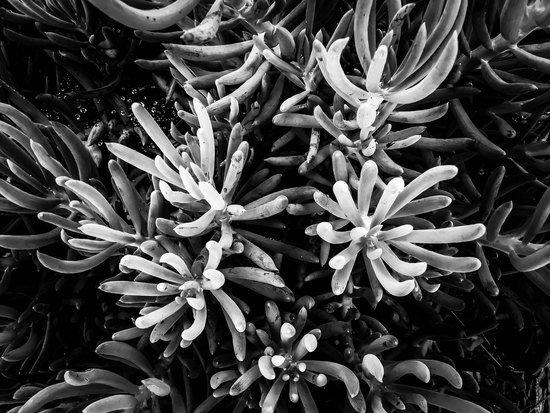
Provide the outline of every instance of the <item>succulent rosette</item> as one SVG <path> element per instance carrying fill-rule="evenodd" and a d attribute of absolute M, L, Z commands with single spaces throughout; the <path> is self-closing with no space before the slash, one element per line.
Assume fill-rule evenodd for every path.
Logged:
<path fill-rule="evenodd" d="M 431 378 L 436 375 L 446 379 L 453 389 L 462 389 L 463 381 L 460 374 L 453 366 L 438 360 L 422 359 L 412 359 L 401 361 L 381 361 L 376 355 L 368 354 L 362 358 L 360 378 L 371 387 L 365 402 L 369 412 L 402 411 L 415 405 L 425 412 L 428 412 L 428 404 L 456 412 L 486 413 L 487 410 L 467 400 L 461 399 L 451 395 L 420 387 L 394 383 L 406 375 L 412 375 L 424 383 L 430 382 Z"/>
<path fill-rule="evenodd" d="M 218 241 L 210 240 L 195 260 L 191 263 L 188 254 L 168 252 L 161 255 L 157 262 L 135 255 L 125 255 L 120 262 L 120 267 L 125 272 L 140 271 L 139 275 L 132 281 L 118 280 L 109 280 L 100 285 L 100 289 L 106 292 L 122 295 L 119 303 L 143 307 L 140 311 L 141 316 L 135 320 L 135 326 L 146 333 L 131 329 L 117 336 L 121 339 L 128 339 L 148 333 L 150 342 L 156 342 L 160 339 L 171 342 L 163 353 L 168 358 L 179 346 L 186 348 L 205 330 L 207 319 L 207 314 L 211 314 L 212 299 L 219 303 L 234 340 L 239 344 L 235 346 L 235 354 L 241 361 L 245 354 L 244 333 L 246 322 L 243 312 L 232 297 L 223 288 L 227 279 L 242 285 L 267 297 L 284 301 L 290 301 L 294 298 L 292 293 L 285 285 L 284 281 L 277 273 L 253 267 L 218 268 L 222 259 L 222 248 Z M 186 317 L 190 310 L 193 316 L 192 322 Z"/>
<path fill-rule="evenodd" d="M 228 250 L 232 245 L 234 232 L 230 224 L 234 221 L 247 221 L 267 218 L 283 211 L 288 204 L 288 198 L 284 195 L 275 196 L 257 201 L 252 207 L 246 209 L 242 206 L 231 202 L 237 188 L 243 168 L 249 153 L 249 143 L 243 140 L 243 132 L 240 124 L 236 124 L 232 129 L 226 154 L 215 154 L 217 145 L 209 115 L 199 99 L 193 99 L 193 105 L 201 126 L 197 131 L 197 136 L 186 135 L 187 145 L 183 145 L 180 150 L 175 148 L 148 112 L 138 103 L 133 104 L 132 109 L 138 120 L 162 152 L 165 157 L 158 156 L 153 160 L 119 144 L 112 143 L 107 146 L 116 156 L 159 179 L 158 186 L 164 197 L 174 206 L 197 216 L 181 222 L 158 217 L 155 222 L 157 229 L 162 233 L 173 236 L 187 238 L 206 234 L 218 228 L 221 232 L 220 246 Z M 220 165 L 225 159 L 225 168 L 216 167 L 216 159 Z M 217 186 L 217 181 L 222 181 L 221 188 Z"/>
<path fill-rule="evenodd" d="M 405 57 L 399 63 L 396 57 L 403 23 L 415 5 L 408 4 L 396 10 L 385 35 L 375 47 L 372 43 L 374 39 L 370 38 L 369 15 L 376 13 L 372 1 L 359 1 L 355 13 L 362 17 L 354 20 L 354 40 L 360 65 L 365 76 L 352 80 L 344 71 L 340 58 L 348 43 L 349 37 L 333 40 L 326 48 L 320 40 L 314 40 L 313 49 L 321 72 L 324 78 L 338 96 L 346 102 L 349 107 L 353 108 L 353 116 L 345 120 L 342 111 L 336 112 L 332 121 L 343 129 L 361 129 L 359 139 L 340 139 L 344 145 L 351 146 L 352 142 L 368 157 L 374 153 L 375 146 L 372 133 L 382 126 L 398 106 L 416 103 L 433 93 L 443 82 L 451 72 L 458 50 L 458 30 L 464 19 L 467 5 L 466 1 L 447 2 L 438 22 L 438 29 L 428 32 L 427 25 L 433 22 L 423 21 Z M 414 111 L 397 112 L 393 114 L 394 120 L 409 123 L 426 123 L 440 118 L 446 114 L 448 105 L 443 104 L 436 107 Z"/>
<path fill-rule="evenodd" d="M 117 360 L 132 369 L 117 372 L 101 368 L 91 368 L 84 371 L 65 370 L 60 376 L 63 380 L 43 388 L 33 389 L 33 385 L 23 385 L 18 396 L 28 400 L 22 405 L 17 407 L 23 412 L 29 413 L 39 411 L 46 405 L 58 404 L 55 410 L 67 410 L 67 399 L 76 399 L 74 408 L 89 413 L 120 411 L 141 411 L 155 404 L 155 397 L 164 397 L 170 395 L 172 399 L 177 391 L 168 382 L 163 379 L 156 378 L 153 368 L 145 356 L 138 350 L 128 344 L 110 341 L 105 341 L 96 348 L 96 353 L 107 360 Z M 141 381 L 141 386 L 132 381 L 136 373 L 149 376 Z M 82 396 L 91 397 L 91 400 L 81 400 Z M 30 398 L 24 394 L 33 394 Z"/>
<path fill-rule="evenodd" d="M 0 10 L 4 39 L 0 61 L 1 99 L 19 108 L 0 102 L 0 213 L 5 220 L 0 236 L 0 335 L 2 402 L 13 413 L 52 411 L 103 413 L 251 411 L 313 413 L 326 410 L 365 413 L 439 410 L 474 413 L 515 410 L 502 394 L 519 395 L 548 364 L 550 248 L 550 177 L 549 61 L 547 35 L 550 0 L 306 1 L 266 0 L 100 0 L 9 0 Z M 69 127 L 53 122 L 15 89 L 24 83 L 25 93 L 71 123 Z M 40 62 L 27 48 L 42 49 L 57 63 L 56 72 L 36 69 Z M 154 113 L 168 120 L 164 98 L 175 103 L 178 118 L 166 133 Z M 141 83 L 143 70 L 152 70 L 156 91 Z M 126 103 L 154 100 L 150 114 L 143 103 L 132 103 L 132 127 Z M 521 332 L 520 339 L 499 343 L 511 330 Z M 69 91 L 73 77 L 85 90 Z M 14 57 L 12 43 L 23 47 Z M 295 235 L 304 229 L 309 238 Z"/>
<path fill-rule="evenodd" d="M 126 248 L 135 249 L 140 249 L 144 242 L 156 234 L 148 230 L 148 226 L 143 212 L 147 209 L 146 203 L 127 177 L 122 168 L 116 161 L 111 160 L 108 164 L 113 184 L 120 195 L 119 199 L 123 205 L 132 224 L 130 224 L 117 212 L 104 193 L 87 183 L 77 179 L 71 179 L 66 176 L 60 176 L 56 179 L 56 183 L 74 198 L 64 207 L 72 213 L 68 218 L 57 214 L 42 212 L 38 216 L 41 220 L 48 222 L 59 227 L 61 241 L 87 258 L 72 261 L 59 259 L 40 252 L 37 253 L 38 258 L 45 267 L 63 273 L 77 273 L 90 270 Z"/>
<path fill-rule="evenodd" d="M 148 304 L 141 311 L 141 316 L 135 320 L 136 327 L 143 329 L 154 328 L 151 332 L 152 337 L 163 337 L 179 320 L 191 308 L 193 315 L 193 322 L 185 328 L 183 324 L 175 327 L 180 330 L 181 340 L 174 340 L 183 347 L 187 347 L 202 333 L 206 325 L 207 315 L 207 302 L 205 298 L 205 293 L 210 293 L 217 301 L 228 315 L 235 330 L 243 333 L 246 323 L 243 313 L 236 304 L 222 288 L 225 282 L 225 276 L 217 269 L 222 257 L 222 249 L 217 241 L 209 241 L 205 247 L 208 253 L 208 258 L 202 269 L 200 265 L 193 265 L 191 270 L 183 258 L 173 253 L 166 253 L 161 256 L 158 264 L 141 257 L 133 255 L 127 255 L 121 259 L 121 269 L 127 272 L 138 270 L 162 281 L 158 283 L 144 282 L 139 280 L 129 281 L 114 280 L 103 283 L 100 287 L 105 292 L 121 294 L 125 297 L 129 296 L 144 297 L 154 297 L 155 301 Z"/>
<path fill-rule="evenodd" d="M 332 291 L 338 295 L 345 291 L 358 254 L 363 257 L 371 286 L 379 298 L 383 289 L 395 296 L 403 296 L 420 287 L 414 277 L 422 276 L 430 266 L 445 272 L 468 272 L 478 270 L 482 263 L 475 257 L 450 257 L 425 248 L 416 244 L 445 244 L 472 241 L 482 236 L 485 232 L 484 224 L 460 225 L 444 228 L 416 229 L 403 218 L 426 213 L 446 207 L 452 200 L 444 195 L 435 195 L 418 198 L 426 190 L 441 181 L 452 178 L 459 172 L 455 166 L 439 166 L 430 169 L 406 185 L 401 177 L 394 178 L 386 185 L 378 179 L 378 169 L 374 161 L 367 161 L 362 168 L 359 181 L 356 203 L 346 182 L 338 181 L 334 184 L 333 189 L 337 202 L 332 201 L 328 196 L 320 192 L 315 194 L 315 200 L 326 210 L 338 218 L 336 221 L 319 223 L 316 227 L 316 232 L 322 240 L 331 244 L 348 244 L 347 248 L 332 257 L 329 262 L 329 266 L 336 270 L 332 279 Z M 370 214 L 371 202 L 376 198 L 374 211 Z M 394 250 L 399 250 L 401 255 L 407 258 L 401 258 Z M 378 192 L 373 192 L 375 185 L 379 187 Z"/>
<path fill-rule="evenodd" d="M 335 378 L 341 381 L 345 384 L 347 395 L 355 410 L 365 412 L 364 399 L 360 389 L 360 383 L 355 373 L 347 367 L 338 363 L 322 360 L 311 360 L 311 354 L 315 352 L 322 334 L 320 329 L 314 329 L 305 334 L 304 330 L 307 320 L 307 310 L 303 306 L 295 317 L 293 324 L 287 322 L 281 323 L 279 310 L 274 302 L 270 301 L 265 303 L 266 316 L 269 327 L 265 330 L 248 325 L 247 329 L 254 337 L 250 339 L 256 344 L 264 348 L 262 353 L 244 373 L 236 378 L 230 371 L 223 371 L 213 376 L 210 385 L 216 389 L 223 381 L 228 381 L 229 395 L 236 396 L 251 390 L 251 386 L 257 383 L 265 394 L 260 403 L 262 413 L 271 413 L 277 410 L 282 394 L 288 382 L 288 398 L 293 403 L 300 402 L 306 412 L 317 412 L 318 408 L 309 388 L 309 384 L 319 387 L 325 387 L 330 379 Z"/>

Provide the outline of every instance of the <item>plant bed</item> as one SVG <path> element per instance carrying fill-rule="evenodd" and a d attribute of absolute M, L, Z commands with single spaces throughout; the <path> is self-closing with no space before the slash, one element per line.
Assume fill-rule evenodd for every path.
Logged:
<path fill-rule="evenodd" d="M 58 412 L 312 412 L 330 410 L 348 412 L 543 412 L 547 407 L 550 308 L 548 224 L 549 207 L 549 54 L 545 1 L 528 2 L 485 0 L 410 1 L 160 0 L 54 0 L 46 2 L 11 0 L 0 9 L 2 30 L 0 64 L 0 269 L 0 405 L 11 413 Z"/>

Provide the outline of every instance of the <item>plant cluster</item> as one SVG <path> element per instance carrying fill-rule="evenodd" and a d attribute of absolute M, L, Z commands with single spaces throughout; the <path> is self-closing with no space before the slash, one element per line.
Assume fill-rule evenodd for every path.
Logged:
<path fill-rule="evenodd" d="M 0 403 L 9 413 L 68 412 L 314 412 L 328 410 L 365 413 L 451 411 L 459 413 L 517 412 L 540 401 L 532 397 L 550 356 L 549 160 L 550 107 L 547 29 L 549 20 L 546 1 L 484 0 L 409 1 L 401 0 L 178 0 L 174 1 L 124 0 L 11 0 L 0 10 L 3 32 L 0 60 L 0 210 L 0 270 Z M 29 68 L 46 54 L 56 63 L 57 90 L 38 94 L 21 87 L 21 61 L 9 59 L 14 44 L 26 53 Z M 178 117 L 161 126 L 144 103 L 133 102 L 128 110 L 124 91 L 137 78 L 160 89 L 167 108 L 173 105 Z M 63 96 L 59 85 L 62 69 L 84 87 Z M 77 119 L 73 105 L 91 100 L 95 108 L 89 119 Z M 38 103 L 58 111 L 66 124 L 45 115 Z"/>

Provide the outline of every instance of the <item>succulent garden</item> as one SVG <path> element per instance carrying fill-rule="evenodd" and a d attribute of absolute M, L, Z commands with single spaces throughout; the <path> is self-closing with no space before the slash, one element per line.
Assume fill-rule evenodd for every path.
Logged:
<path fill-rule="evenodd" d="M 540 0 L 4 0 L 0 10 L 0 410 L 11 413 L 54 413 L 359 412 L 541 413 L 550 411 L 550 159 L 550 1 Z"/>

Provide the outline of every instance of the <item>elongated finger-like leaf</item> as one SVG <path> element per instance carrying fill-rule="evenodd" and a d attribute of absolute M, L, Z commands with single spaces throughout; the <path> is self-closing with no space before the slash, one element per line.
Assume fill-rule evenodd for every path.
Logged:
<path fill-rule="evenodd" d="M 111 341 L 106 341 L 97 346 L 95 352 L 100 356 L 106 359 L 119 361 L 144 372 L 150 377 L 154 377 L 155 375 L 151 366 L 151 365 L 145 356 L 133 346 L 123 342 Z"/>
<path fill-rule="evenodd" d="M 246 321 L 240 309 L 232 299 L 222 290 L 218 289 L 219 290 L 211 290 L 212 295 L 216 298 L 227 314 L 231 320 L 235 328 L 239 332 L 244 332 L 246 325 Z"/>
<path fill-rule="evenodd" d="M 207 315 L 207 310 L 205 305 L 203 308 L 194 311 L 194 318 L 193 322 L 190 327 L 186 328 L 181 334 L 182 340 L 188 341 L 192 341 L 196 339 L 204 330 L 206 325 Z"/>
<path fill-rule="evenodd" d="M 49 403 L 58 400 L 74 397 L 92 394 L 119 393 L 120 389 L 113 389 L 109 392 L 108 387 L 101 385 L 91 384 L 87 386 L 73 386 L 63 381 L 63 382 L 52 384 L 44 388 L 35 394 L 29 399 L 25 403 L 19 410 L 19 412 L 26 413 L 33 413 L 44 410 L 42 408 Z"/>
<path fill-rule="evenodd" d="M 425 364 L 429 369 L 431 374 L 440 376 L 446 379 L 453 387 L 458 388 L 462 388 L 463 381 L 459 373 L 450 365 L 446 363 L 437 360 L 427 359 L 420 359 L 419 361 Z"/>
<path fill-rule="evenodd" d="M 474 225 L 459 226 L 444 228 L 420 230 L 414 230 L 410 233 L 396 240 L 400 241 L 404 241 L 416 243 L 439 244 L 442 243 L 455 243 L 471 241 L 479 238 L 484 234 L 486 229 L 483 224 L 472 224 Z"/>
<path fill-rule="evenodd" d="M 220 269 L 226 278 L 232 281 L 240 280 L 247 281 L 254 281 L 269 284 L 275 287 L 279 287 L 281 288 L 285 286 L 284 280 L 276 273 L 259 268 L 251 267 L 232 267 L 230 268 Z"/>
<path fill-rule="evenodd" d="M 315 40 L 313 44 L 313 49 L 319 64 L 319 67 L 324 77 L 331 87 L 350 104 L 351 107 L 357 108 L 360 106 L 360 102 L 356 96 L 348 94 L 336 83 L 333 80 L 330 74 L 329 69 L 329 64 L 330 58 L 328 52 L 320 41 Z M 335 64 L 341 64 L 338 62 L 332 62 Z"/>
<path fill-rule="evenodd" d="M 315 202 L 324 209 L 333 215 L 339 218 L 343 219 L 347 219 L 346 215 L 338 203 L 334 201 L 327 195 L 319 191 L 315 192 L 313 197 Z M 368 205 L 367 208 L 368 210 Z"/>
<path fill-rule="evenodd" d="M 157 123 L 146 109 L 140 103 L 132 103 L 132 111 L 144 129 L 158 147 L 176 168 L 180 166 L 185 166 L 180 155 L 179 154 Z"/>
<path fill-rule="evenodd" d="M 279 375 L 271 387 L 264 400 L 264 404 L 262 406 L 262 413 L 274 413 L 281 394 L 284 386 L 286 382 L 282 378 L 284 374 L 279 374 Z"/>
<path fill-rule="evenodd" d="M 84 234 L 111 242 L 129 245 L 136 243 L 136 237 L 133 235 L 125 232 L 114 230 L 108 227 L 102 225 L 94 224 L 86 224 L 80 227 L 81 230 Z"/>
<path fill-rule="evenodd" d="M 356 260 L 357 255 L 355 253 L 351 258 L 344 266 L 336 270 L 333 275 L 331 281 L 331 287 L 332 291 L 335 295 L 339 295 L 343 294 L 348 284 L 354 264 Z"/>
<path fill-rule="evenodd" d="M 352 239 L 349 231 L 334 231 L 333 227 L 332 227 L 331 223 L 327 222 L 322 222 L 317 225 L 316 230 L 317 234 L 325 241 L 331 244 L 340 244 L 350 242 Z"/>
<path fill-rule="evenodd" d="M 381 363 L 380 359 L 376 355 L 370 354 L 366 354 L 363 358 L 361 365 L 364 375 L 371 376 L 381 383 L 383 382 L 385 372 L 384 367 Z"/>
<path fill-rule="evenodd" d="M 359 381 L 356 375 L 348 368 L 338 363 L 323 361 L 304 360 L 308 370 L 310 370 L 328 375 L 332 377 L 336 377 L 343 381 L 352 397 L 355 397 L 359 393 L 360 389 Z"/>
<path fill-rule="evenodd" d="M 144 155 L 121 144 L 110 142 L 112 143 L 105 143 L 109 151 L 119 158 L 141 170 L 166 181 L 180 188 L 182 184 L 180 180 L 174 181 L 163 175 L 157 168 L 153 159 L 151 159 Z"/>
<path fill-rule="evenodd" d="M 77 233 L 81 233 L 80 229 L 80 224 L 71 220 L 49 212 L 41 212 L 37 214 L 38 219 L 61 228 Z"/>
<path fill-rule="evenodd" d="M 135 323 L 138 328 L 146 329 L 155 325 L 161 322 L 166 319 L 177 311 L 182 308 L 185 303 L 179 303 L 175 300 L 151 312 L 136 319 Z"/>
<path fill-rule="evenodd" d="M 365 226 L 362 218 L 352 197 L 350 192 L 349 187 L 344 181 L 337 181 L 333 187 L 333 191 L 337 199 L 339 205 L 342 209 L 349 220 L 357 227 Z"/>
<path fill-rule="evenodd" d="M 50 270 L 65 274 L 72 274 L 87 271 L 97 266 L 107 260 L 111 256 L 115 254 L 123 245 L 118 244 L 114 244 L 102 252 L 86 259 L 75 261 L 70 261 L 58 259 L 42 253 L 38 251 L 37 253 L 37 257 L 41 264 Z"/>
<path fill-rule="evenodd" d="M 233 396 L 240 394 L 250 387 L 254 382 L 262 376 L 258 365 L 255 365 L 250 368 L 235 381 L 232 385 L 230 389 L 229 394 Z"/>
<path fill-rule="evenodd" d="M 415 285 L 414 280 L 399 281 L 390 274 L 386 267 L 381 258 L 371 260 L 374 271 L 380 283 L 386 291 L 395 296 L 403 296 L 407 295 L 414 289 Z"/>
<path fill-rule="evenodd" d="M 464 399 L 446 394 L 412 386 L 393 384 L 390 388 L 400 393 L 414 393 L 422 395 L 429 404 L 436 406 L 458 413 L 489 413 L 489 411 L 476 404 Z"/>
<path fill-rule="evenodd" d="M 368 214 L 370 206 L 372 194 L 378 173 L 378 167 L 374 161 L 368 160 L 363 166 L 361 172 L 358 187 L 358 208 L 360 213 L 364 216 Z"/>
<path fill-rule="evenodd" d="M 42 234 L 30 235 L 0 235 L 0 247 L 9 249 L 22 250 L 29 250 L 41 248 L 54 243 L 60 240 L 60 236 L 61 228 L 56 228 L 48 232 Z"/>
<path fill-rule="evenodd" d="M 492 243 L 496 241 L 500 233 L 501 229 L 513 208 L 513 201 L 509 201 L 496 208 L 492 215 L 490 217 L 487 224 L 487 230 L 486 237 L 488 242 Z"/>
<path fill-rule="evenodd" d="M 27 209 L 35 211 L 41 211 L 53 209 L 60 203 L 60 199 L 52 197 L 44 198 L 30 194 L 14 186 L 2 179 L 0 179 L 0 193 L 5 199 L 18 206 Z"/>
<path fill-rule="evenodd" d="M 217 212 L 215 209 L 211 209 L 194 221 L 180 224 L 175 227 L 174 230 L 179 236 L 184 237 L 194 237 L 203 233 L 208 229 L 210 224 L 214 218 Z"/>
<path fill-rule="evenodd" d="M 550 245 L 545 245 L 533 253 L 524 257 L 520 257 L 513 249 L 509 255 L 510 261 L 515 268 L 522 272 L 529 271 L 533 271 L 544 266 L 548 265 L 550 262 Z"/>
<path fill-rule="evenodd" d="M 114 20 L 130 28 L 155 31 L 164 29 L 174 25 L 184 18 L 200 2 L 197 0 L 178 0 L 158 9 L 146 10 L 140 9 L 120 0 L 113 0 L 106 3 L 101 0 L 91 0 L 90 2 L 100 10 Z"/>
<path fill-rule="evenodd" d="M 0 124 L 0 131 L 5 132 L 0 134 L 0 142 L 1 152 L 5 154 L 8 158 L 23 168 L 35 178 L 42 182 L 43 172 L 33 157 L 18 145 L 12 141 L 12 139 L 19 143 L 26 140 L 30 148 L 30 140 L 24 134 L 14 127 L 6 124 L 7 132 L 4 131 Z M 6 133 L 11 131 L 12 134 L 18 134 L 19 139 L 8 137 L 8 133 Z M 30 152 L 33 156 L 34 153 Z"/>
<path fill-rule="evenodd" d="M 135 409 L 139 406 L 139 402 L 135 397 L 131 395 L 121 394 L 105 397 L 95 401 L 90 404 L 81 411 L 84 413 L 101 413 L 106 412 L 117 411 L 125 409 L 124 411 L 131 411 Z"/>
<path fill-rule="evenodd" d="M 95 171 L 95 166 L 89 153 L 80 139 L 71 130 L 61 123 L 55 122 L 51 122 L 54 130 L 61 139 L 67 146 L 73 156 L 78 169 L 80 180 L 86 182 L 90 177 L 97 176 L 97 171 Z"/>
<path fill-rule="evenodd" d="M 279 252 L 299 260 L 314 263 L 318 263 L 319 261 L 318 257 L 314 254 L 301 248 L 295 247 L 285 243 L 259 235 L 255 233 L 241 229 L 234 228 L 237 232 L 257 245 L 262 248 L 270 251 Z"/>
<path fill-rule="evenodd" d="M 539 201 L 536 208 L 527 225 L 524 237 L 522 238 L 523 245 L 526 245 L 532 241 L 536 235 L 537 235 L 550 214 L 550 189 L 547 189 L 542 196 Z"/>
<path fill-rule="evenodd" d="M 391 217 L 402 208 L 406 206 L 411 201 L 427 189 L 441 181 L 453 178 L 458 172 L 458 168 L 453 165 L 447 165 L 443 166 L 437 166 L 430 169 L 423 173 L 408 184 L 399 195 L 388 212 L 387 216 Z"/>
<path fill-rule="evenodd" d="M 103 291 L 114 294 L 145 296 L 161 296 L 178 294 L 178 292 L 166 291 L 159 291 L 157 284 L 133 281 L 109 281 L 100 285 L 99 288 Z"/>
<path fill-rule="evenodd" d="M 58 161 L 47 153 L 46 149 L 41 145 L 35 142 L 31 142 L 31 147 L 38 160 L 39 164 L 46 170 L 50 172 L 54 177 L 67 176 L 71 176 L 70 172 Z"/>
<path fill-rule="evenodd" d="M 426 383 L 430 380 L 430 371 L 426 365 L 422 361 L 416 360 L 405 360 L 394 364 L 390 367 L 386 367 L 385 371 L 384 380 L 385 383 L 390 384 L 394 382 L 403 376 L 408 374 L 412 374 L 421 380 Z"/>
<path fill-rule="evenodd" d="M 167 183 L 161 180 L 159 184 L 159 189 L 160 189 L 164 198 L 171 203 L 175 205 L 179 204 L 183 204 L 196 203 L 197 199 L 187 193 L 180 191 L 173 191 Z"/>
<path fill-rule="evenodd" d="M 245 333 L 237 331 L 233 322 L 232 322 L 230 317 L 222 306 L 222 312 L 229 330 L 232 338 L 233 352 L 235 356 L 238 361 L 244 361 L 246 354 L 247 341 Z M 230 386 L 226 389 L 229 393 Z"/>
<path fill-rule="evenodd" d="M 54 156 L 54 153 L 48 141 L 37 126 L 24 114 L 12 106 L 4 103 L 0 103 L 0 112 L 10 118 L 17 126 L 24 133 L 33 141 L 42 145 L 50 156 Z"/>
<path fill-rule="evenodd" d="M 144 230 L 146 207 L 145 203 L 135 188 L 129 180 L 119 164 L 115 160 L 111 160 L 108 164 L 109 169 L 120 198 L 129 215 L 137 234 L 144 234 Z"/>
<path fill-rule="evenodd" d="M 400 259 L 397 256 L 385 242 L 380 242 L 375 244 L 382 249 L 382 254 L 381 259 L 387 264 L 395 271 L 401 274 L 408 276 L 418 276 L 424 273 L 427 268 L 427 264 L 423 262 L 407 262 Z"/>
<path fill-rule="evenodd" d="M 440 269 L 458 272 L 469 272 L 474 271 L 480 268 L 481 264 L 477 258 L 471 257 L 456 257 L 446 256 L 423 248 L 409 242 L 389 240 L 388 242 L 404 252 L 409 254 L 420 261 L 426 262 L 428 264 Z"/>
<path fill-rule="evenodd" d="M 126 255 L 121 259 L 120 264 L 123 267 L 133 270 L 141 271 L 160 279 L 179 285 L 188 280 L 189 278 L 179 274 L 144 258 L 132 255 Z"/>
<path fill-rule="evenodd" d="M 392 215 L 392 218 L 399 218 L 412 216 L 419 215 L 429 212 L 444 208 L 451 204 L 452 200 L 450 197 L 442 195 L 436 195 L 411 201 L 400 209 Z"/>
<path fill-rule="evenodd" d="M 99 213 L 109 224 L 114 230 L 129 230 L 129 226 L 119 217 L 110 204 L 98 190 L 91 186 L 81 181 L 69 179 L 63 184 L 73 192 L 87 204 L 91 208 Z"/>
<path fill-rule="evenodd" d="M 11 174 L 8 171 L 4 170 L 3 173 L 9 176 L 17 179 L 31 187 L 35 189 L 40 193 L 46 195 L 49 193 L 49 189 L 41 183 L 17 164 L 10 160 L 2 157 L 0 161 L 3 167 L 7 165 Z"/>
<path fill-rule="evenodd" d="M 250 280 L 234 279 L 232 281 L 275 301 L 286 302 L 294 302 L 294 295 L 292 291 L 287 287 L 276 287 L 268 283 L 252 281 Z"/>

